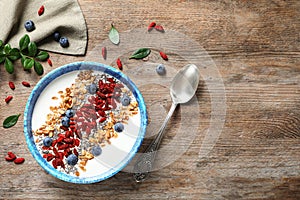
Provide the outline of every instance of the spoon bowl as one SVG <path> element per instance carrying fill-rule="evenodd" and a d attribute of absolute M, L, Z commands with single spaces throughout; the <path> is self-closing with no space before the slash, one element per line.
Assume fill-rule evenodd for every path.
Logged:
<path fill-rule="evenodd" d="M 188 65 L 187 65 L 183 68 L 177 73 L 172 81 L 170 89 L 170 94 L 173 102 L 178 104 L 178 103 L 182 104 L 188 102 L 194 95 L 197 89 L 200 77 L 199 69 L 198 69 L 196 65 L 192 64 Z"/>

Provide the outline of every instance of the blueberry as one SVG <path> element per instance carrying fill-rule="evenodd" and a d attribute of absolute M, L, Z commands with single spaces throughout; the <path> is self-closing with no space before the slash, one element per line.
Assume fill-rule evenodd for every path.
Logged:
<path fill-rule="evenodd" d="M 25 29 L 29 32 L 33 31 L 35 28 L 35 26 L 32 20 L 27 20 L 24 24 Z"/>
<path fill-rule="evenodd" d="M 78 158 L 75 154 L 71 154 L 66 158 L 67 164 L 68 164 L 73 166 L 77 164 L 78 160 Z"/>
<path fill-rule="evenodd" d="M 114 125 L 114 130 L 117 132 L 122 132 L 124 129 L 124 125 L 121 123 L 119 122 Z"/>
<path fill-rule="evenodd" d="M 74 116 L 75 115 L 75 111 L 72 109 L 68 109 L 65 113 L 66 117 L 70 118 Z"/>
<path fill-rule="evenodd" d="M 93 148 L 92 146 L 91 152 L 94 156 L 98 156 L 101 155 L 102 151 L 101 147 L 99 146 L 94 146 Z"/>
<path fill-rule="evenodd" d="M 43 145 L 47 147 L 50 147 L 52 143 L 53 139 L 52 141 L 52 138 L 48 137 L 45 137 L 43 140 Z"/>
<path fill-rule="evenodd" d="M 121 99 L 121 102 L 123 106 L 128 106 L 130 104 L 131 100 L 129 96 L 128 95 L 124 95 Z"/>
<path fill-rule="evenodd" d="M 91 94 L 95 94 L 97 90 L 97 88 L 96 84 L 93 83 L 91 84 L 87 87 L 89 93 Z"/>
<path fill-rule="evenodd" d="M 59 32 L 55 32 L 53 35 L 53 39 L 58 42 L 59 42 L 59 41 L 61 37 L 60 33 Z"/>
<path fill-rule="evenodd" d="M 163 64 L 159 64 L 156 69 L 156 72 L 160 75 L 164 75 L 166 72 L 165 66 Z"/>
<path fill-rule="evenodd" d="M 69 127 L 70 119 L 69 118 L 65 116 L 65 117 L 62 118 L 61 122 L 63 126 L 68 127 Z"/>
<path fill-rule="evenodd" d="M 67 37 L 61 37 L 59 40 L 60 45 L 64 48 L 68 47 L 69 46 L 69 42 Z"/>

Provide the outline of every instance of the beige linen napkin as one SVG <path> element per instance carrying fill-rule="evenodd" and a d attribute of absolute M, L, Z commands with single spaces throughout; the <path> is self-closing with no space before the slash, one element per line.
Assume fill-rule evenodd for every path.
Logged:
<path fill-rule="evenodd" d="M 0 32 L 0 39 L 6 43 L 10 43 L 12 47 L 18 47 L 19 40 L 23 35 L 28 34 L 31 40 L 37 42 L 39 49 L 60 53 L 75 55 L 84 55 L 86 51 L 87 41 L 87 30 L 85 21 L 79 5 L 76 0 L 0 0 L 0 23 L 1 27 Z M 66 36 L 69 40 L 69 47 L 63 49 L 53 38 L 53 33 L 56 31 L 60 32 L 61 36 Z M 35 30 L 28 33 L 24 27 L 25 20 L 32 20 L 36 26 Z M 38 11 L 43 4 L 45 8 L 43 15 L 39 16 Z"/>

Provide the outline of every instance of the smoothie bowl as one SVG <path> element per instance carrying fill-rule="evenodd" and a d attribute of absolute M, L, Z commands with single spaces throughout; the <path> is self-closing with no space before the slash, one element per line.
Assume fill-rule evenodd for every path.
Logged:
<path fill-rule="evenodd" d="M 147 119 L 146 107 L 142 95 L 132 81 L 120 71 L 112 67 L 98 63 L 90 62 L 76 62 L 61 67 L 54 70 L 41 79 L 34 89 L 29 97 L 24 114 L 24 131 L 27 144 L 32 155 L 45 171 L 57 178 L 69 182 L 83 184 L 93 183 L 102 181 L 114 175 L 124 168 L 134 156 L 140 147 L 146 131 Z"/>

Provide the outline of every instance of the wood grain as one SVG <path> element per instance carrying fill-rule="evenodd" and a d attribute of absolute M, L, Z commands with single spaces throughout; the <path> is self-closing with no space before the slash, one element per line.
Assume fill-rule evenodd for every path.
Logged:
<path fill-rule="evenodd" d="M 101 0 L 79 0 L 88 28 L 89 35 L 88 54 L 106 39 L 111 24 L 113 21 L 120 32 L 141 28 L 146 28 L 152 20 L 164 26 L 166 30 L 174 30 L 186 35 L 202 46 L 213 60 L 221 75 L 225 86 L 226 98 L 226 119 L 222 133 L 212 151 L 205 157 L 199 158 L 199 153 L 205 134 L 209 127 L 211 118 L 211 93 L 220 91 L 208 91 L 207 80 L 201 80 L 197 93 L 200 120 L 188 116 L 191 121 L 200 122 L 193 125 L 195 137 L 183 155 L 166 167 L 152 173 L 146 182 L 138 184 L 133 181 L 131 173 L 121 172 L 106 181 L 90 185 L 76 185 L 63 182 L 45 173 L 32 157 L 27 148 L 23 134 L 22 119 L 11 129 L 0 128 L 0 170 L 0 199 L 161 199 L 258 199 L 295 200 L 300 198 L 300 63 L 300 0 L 256 0 L 252 1 L 238 0 L 206 0 L 202 1 L 190 0 L 168 0 L 164 1 L 154 0 L 150 1 L 142 0 L 115 1 Z M 40 78 L 33 73 L 24 73 L 20 67 L 13 75 L 8 75 L 1 66 L 0 71 L 0 96 L 2 100 L 9 94 L 14 94 L 14 100 L 7 106 L 4 101 L 0 101 L 0 121 L 2 122 L 9 113 L 23 113 L 27 99 L 32 89 L 21 87 L 21 81 L 26 80 L 35 85 Z M 161 112 L 165 114 L 170 105 L 169 91 L 165 86 L 153 85 L 140 88 L 148 105 L 154 105 L 159 100 L 158 106 L 163 109 L 149 113 L 152 123 L 150 136 L 160 124 L 159 120 L 163 119 Z M 171 144 L 184 117 L 180 112 L 173 117 L 162 147 Z M 45 68 L 46 73 L 66 63 L 85 60 L 86 57 L 67 56 L 51 53 L 54 66 Z M 17 154 L 26 158 L 25 163 L 19 166 L 6 162 L 4 156 L 8 150 L 13 150 Z M 170 63 L 175 63 L 174 69 L 179 69 L 186 61 L 173 54 Z M 12 79 L 18 86 L 13 93 L 6 84 Z M 183 148 L 180 143 L 165 151 L 170 155 L 178 148 Z M 150 142 L 147 138 L 143 147 Z M 189 111 L 193 112 L 193 107 L 189 106 Z M 128 68 L 135 63 L 129 63 Z"/>

